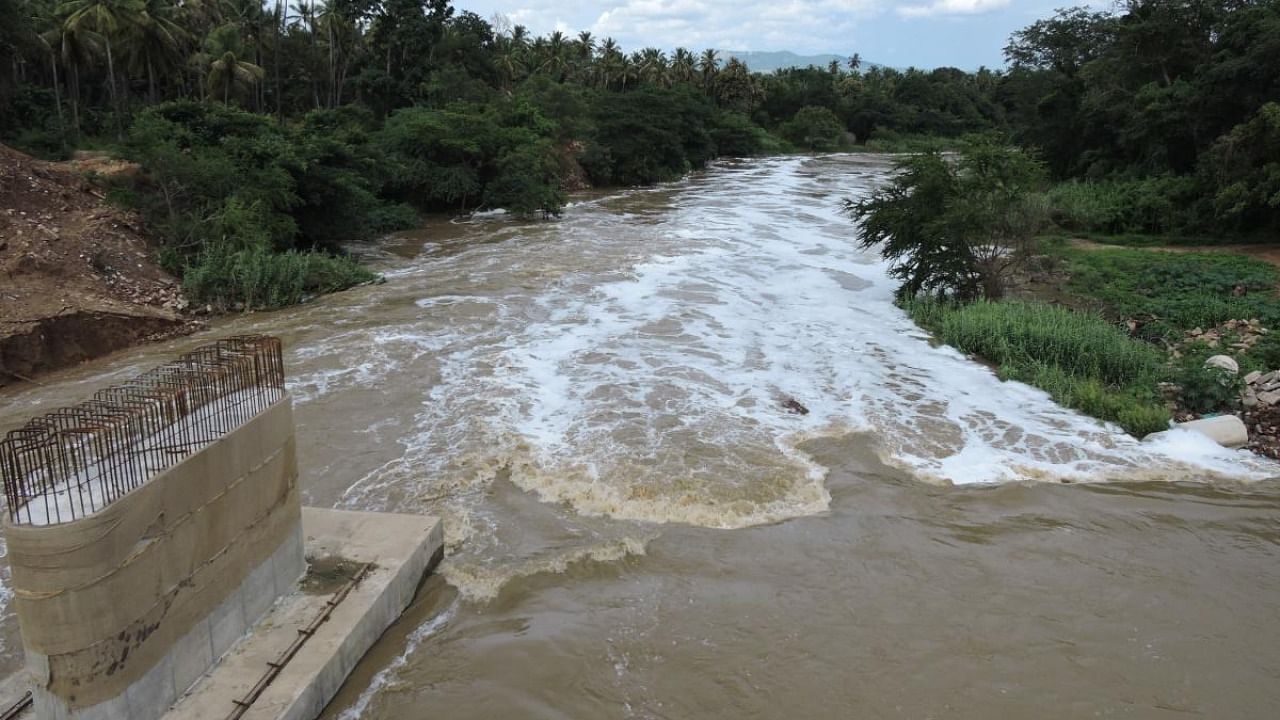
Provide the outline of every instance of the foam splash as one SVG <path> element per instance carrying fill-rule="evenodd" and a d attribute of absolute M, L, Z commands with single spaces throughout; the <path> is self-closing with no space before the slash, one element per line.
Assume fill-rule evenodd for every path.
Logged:
<path fill-rule="evenodd" d="M 822 470 L 796 452 L 788 438 L 823 433 L 872 432 L 884 460 L 929 481 L 955 484 L 1045 480 L 1261 478 L 1273 475 L 1275 466 L 1242 453 L 1185 442 L 1142 445 L 1117 429 L 1055 405 L 1042 391 L 1000 379 L 950 348 L 936 347 L 893 303 L 893 284 L 878 256 L 858 250 L 840 200 L 866 192 L 889 176 L 887 164 L 855 158 L 777 159 L 745 167 L 725 167 L 704 178 L 571 207 L 561 222 L 521 225 L 489 218 L 473 222 L 508 239 L 421 261 L 419 278 L 429 291 L 413 299 L 422 314 L 398 326 L 379 329 L 374 353 L 344 367 L 337 378 L 306 380 L 319 393 L 336 382 L 375 383 L 409 352 L 431 353 L 439 367 L 439 381 L 429 388 L 402 458 L 360 482 L 360 501 L 388 504 L 481 491 L 501 467 L 511 468 L 514 484 L 550 503 L 564 503 L 580 513 L 619 519 L 739 527 L 820 512 L 828 505 Z M 789 414 L 782 404 L 792 398 L 805 405 L 808 415 Z"/>
<path fill-rule="evenodd" d="M 486 602 L 495 599 L 503 588 L 513 580 L 543 574 L 563 574 L 573 565 L 588 562 L 610 563 L 632 556 L 643 556 L 646 552 L 648 538 L 627 538 L 574 548 L 566 552 L 560 552 L 541 557 L 523 559 L 516 562 L 482 562 L 473 557 L 450 558 L 441 564 L 440 571 L 446 580 L 459 589 L 462 597 L 473 602 Z"/>
<path fill-rule="evenodd" d="M 353 484 L 341 502 L 350 507 L 442 514 L 456 562 L 445 573 L 467 598 L 491 597 L 505 580 L 529 572 L 559 572 L 567 564 L 623 542 L 599 526 L 547 553 L 523 556 L 518 542 L 493 539 L 525 517 L 494 505 L 495 479 L 504 476 L 526 493 L 577 518 L 737 528 L 823 512 L 829 503 L 824 470 L 795 448 L 802 438 L 869 432 L 882 459 L 925 481 L 946 484 L 1053 481 L 1257 479 L 1276 475 L 1275 464 L 1187 437 L 1142 444 L 1113 427 L 1060 407 L 1034 387 L 1006 382 L 952 349 L 937 346 L 893 304 L 894 284 L 879 256 L 859 250 L 841 200 L 868 192 L 888 177 L 891 168 L 879 159 L 780 159 L 718 168 L 705 177 L 575 204 L 558 223 L 521 223 L 506 217 L 479 217 L 454 225 L 453 252 L 422 255 L 385 288 L 381 303 L 358 309 L 380 322 L 325 337 L 297 354 L 308 369 L 293 383 L 302 402 L 390 382 L 421 398 L 409 433 L 399 439 L 404 453 Z M 510 558 L 505 568 L 471 561 L 481 556 Z M 807 415 L 787 411 L 792 399 L 807 408 Z"/>

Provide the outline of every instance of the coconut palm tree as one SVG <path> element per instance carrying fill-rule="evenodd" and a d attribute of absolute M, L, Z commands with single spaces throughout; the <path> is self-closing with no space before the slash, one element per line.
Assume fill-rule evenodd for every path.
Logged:
<path fill-rule="evenodd" d="M 184 47 L 190 38 L 187 32 L 175 19 L 176 7 L 165 0 L 146 0 L 130 28 L 129 65 L 132 71 L 145 74 L 148 81 L 148 96 L 151 102 L 156 102 L 156 74 L 169 77 L 176 68 L 180 67 L 184 59 Z"/>
<path fill-rule="evenodd" d="M 252 90 L 264 75 L 264 70 L 260 66 L 238 59 L 234 51 L 227 50 L 211 63 L 207 81 L 210 97 L 220 95 L 224 104 L 228 104 L 233 93 L 238 94 L 247 90 Z"/>
<path fill-rule="evenodd" d="M 665 54 L 660 50 L 650 47 L 642 50 L 634 60 L 639 69 L 641 79 L 645 82 L 663 87 L 670 87 L 671 81 L 668 71 L 668 63 Z"/>
<path fill-rule="evenodd" d="M 80 129 L 80 100 L 81 96 L 80 75 L 81 68 L 92 67 L 103 52 L 104 42 L 102 37 L 93 31 L 82 28 L 75 31 L 64 24 L 46 32 L 46 40 L 56 46 L 62 66 L 70 70 L 69 89 L 74 129 L 78 136 Z"/>
<path fill-rule="evenodd" d="M 115 116 L 117 137 L 122 137 L 123 133 L 119 100 L 117 89 L 112 38 L 119 38 L 123 29 L 132 22 L 141 8 L 136 0 L 70 0 L 62 8 L 62 12 L 67 16 L 63 26 L 70 32 L 77 33 L 87 30 L 95 31 L 103 40 L 106 55 L 110 97 Z"/>
<path fill-rule="evenodd" d="M 589 62 L 593 57 L 594 52 L 596 48 L 594 38 L 590 31 L 582 31 L 578 33 L 577 42 L 577 46 L 581 59 L 585 60 Z"/>
<path fill-rule="evenodd" d="M 713 94 L 716 75 L 719 69 L 719 63 L 718 52 L 714 49 L 707 48 L 702 52 L 699 66 L 702 76 L 704 93 Z"/>
<path fill-rule="evenodd" d="M 599 48 L 596 78 L 598 86 L 606 87 L 611 85 L 617 78 L 617 72 L 620 66 L 619 59 L 621 53 L 617 43 L 612 37 L 608 37 L 600 44 Z"/>
<path fill-rule="evenodd" d="M 696 59 L 692 52 L 685 48 L 681 47 L 675 50 L 671 63 L 671 73 L 674 81 L 680 83 L 693 83 L 697 73 L 696 66 Z"/>

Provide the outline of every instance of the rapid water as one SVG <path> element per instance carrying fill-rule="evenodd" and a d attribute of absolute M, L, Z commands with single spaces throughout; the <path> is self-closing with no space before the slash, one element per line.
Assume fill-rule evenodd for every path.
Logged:
<path fill-rule="evenodd" d="M 296 409 L 305 501 L 314 505 L 439 514 L 445 519 L 449 555 L 416 604 L 364 663 L 327 715 L 332 718 L 525 717 L 1170 717 L 1191 712 L 1216 717 L 1272 717 L 1280 702 L 1280 553 L 1277 466 L 1188 435 L 1153 446 L 1054 404 L 1039 390 L 998 380 L 989 369 L 935 344 L 892 305 L 893 284 L 877 256 L 858 249 L 840 200 L 865 194 L 889 175 L 885 159 L 862 156 L 727 163 L 670 186 L 582 198 L 555 222 L 517 222 L 498 214 L 430 224 L 369 254 L 388 280 L 289 310 L 234 319 L 201 336 L 137 350 L 52 377 L 49 386 L 9 392 L 0 419 L 4 429 L 216 335 L 250 331 L 281 335 Z M 16 666 L 16 628 L 1 593 L 6 666 Z"/>

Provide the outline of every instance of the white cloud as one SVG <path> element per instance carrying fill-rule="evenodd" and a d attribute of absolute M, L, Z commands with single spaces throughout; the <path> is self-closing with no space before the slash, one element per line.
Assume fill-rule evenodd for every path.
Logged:
<path fill-rule="evenodd" d="M 953 65 L 969 67 L 1002 63 L 1000 52 L 1009 33 L 1065 3 L 1059 0 L 953 0 L 454 0 L 455 7 L 489 17 L 497 13 L 541 36 L 556 30 L 572 35 L 587 29 L 599 40 L 612 36 L 628 52 L 652 46 L 668 51 L 675 48 L 766 51 L 789 50 L 802 54 L 849 54 L 857 52 L 870 61 L 894 64 Z M 954 33 L 955 19 L 973 20 L 965 33 Z"/>
<path fill-rule="evenodd" d="M 985 13 L 1004 8 L 1009 6 L 1011 0 L 936 0 L 926 5 L 908 5 L 897 9 L 898 14 L 904 17 L 925 17 L 941 15 L 973 15 Z"/>
<path fill-rule="evenodd" d="M 765 50 L 787 49 L 799 52 L 851 52 L 861 20 L 883 12 L 885 0 L 614 0 L 602 3 L 583 0 L 471 0 L 458 0 L 458 6 L 488 16 L 496 12 L 540 35 L 557 29 L 563 32 L 589 30 L 600 39 L 611 36 L 630 51 L 650 45 L 669 50 L 676 47 Z"/>

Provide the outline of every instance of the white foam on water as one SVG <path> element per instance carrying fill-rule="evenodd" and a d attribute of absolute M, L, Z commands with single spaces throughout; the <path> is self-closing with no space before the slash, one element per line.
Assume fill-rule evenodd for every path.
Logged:
<path fill-rule="evenodd" d="M 291 384 L 301 404 L 361 388 L 392 386 L 419 397 L 411 432 L 398 439 L 404 453 L 353 482 L 339 503 L 345 507 L 442 515 L 450 552 L 440 571 L 467 601 L 492 600 L 513 578 L 564 572 L 577 563 L 640 556 L 662 522 L 737 528 L 818 513 L 829 507 L 825 469 L 802 452 L 805 439 L 866 432 L 885 461 L 925 481 L 957 484 L 1072 480 L 1248 480 L 1276 476 L 1276 464 L 1179 432 L 1145 445 L 1111 426 L 1058 406 L 1040 389 L 1000 381 L 991 370 L 946 347 L 937 346 L 893 304 L 894 284 L 880 258 L 857 248 L 853 224 L 841 212 L 841 199 L 865 193 L 889 176 L 886 162 L 837 156 L 823 159 L 778 159 L 718 168 L 702 178 L 573 204 L 560 221 L 528 223 L 492 216 L 463 222 L 478 242 L 454 241 L 450 251 L 421 255 L 383 287 L 378 301 L 358 310 L 382 321 L 322 337 L 294 354 L 306 368 Z M 447 622 L 453 611 L 415 631 L 407 648 L 340 717 L 359 717 L 418 646 Z M 791 399 L 806 407 L 807 415 L 788 411 Z"/>
<path fill-rule="evenodd" d="M 841 199 L 867 192 L 889 175 L 888 165 L 853 158 L 771 160 L 615 200 L 570 208 L 562 222 L 508 227 L 511 242 L 475 246 L 452 256 L 423 260 L 420 276 L 431 291 L 415 301 L 424 316 L 394 331 L 397 342 L 420 343 L 440 364 L 440 381 L 429 389 L 402 457 L 361 480 L 346 502 L 393 509 L 422 496 L 459 520 L 450 540 L 460 544 L 475 531 L 469 510 L 503 467 L 518 487 L 588 516 L 733 528 L 820 512 L 828 506 L 824 471 L 796 448 L 797 439 L 846 432 L 871 432 L 884 460 L 931 482 L 963 484 L 1037 480 L 1254 479 L 1275 475 L 1275 464 L 1197 441 L 1142 444 L 1110 426 L 1059 406 L 1034 387 L 1000 381 L 989 369 L 946 347 L 938 347 L 893 304 L 894 284 L 880 258 L 856 247 L 853 224 L 842 212 Z M 807 407 L 808 415 L 792 414 L 782 404 L 792 398 Z M 352 365 L 340 372 L 376 383 Z M 378 373 L 395 372 L 377 360 Z"/>

